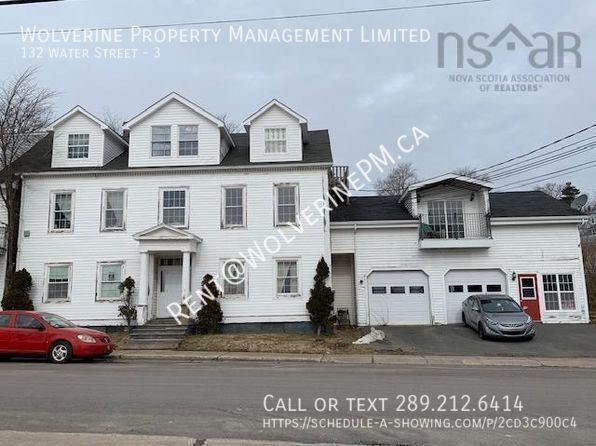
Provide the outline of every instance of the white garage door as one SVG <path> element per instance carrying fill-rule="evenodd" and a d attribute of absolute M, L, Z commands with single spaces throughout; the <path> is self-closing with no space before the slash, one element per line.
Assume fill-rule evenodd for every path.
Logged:
<path fill-rule="evenodd" d="M 386 271 L 382 272 L 373 272 L 369 277 L 368 284 L 369 288 L 368 292 L 370 305 L 370 317 L 372 325 L 422 325 L 431 323 L 428 283 L 428 277 L 421 271 Z"/>
<path fill-rule="evenodd" d="M 447 303 L 447 323 L 461 323 L 461 304 L 469 295 L 484 293 L 506 293 L 506 276 L 501 270 L 494 269 L 490 270 L 451 270 L 445 275 Z"/>

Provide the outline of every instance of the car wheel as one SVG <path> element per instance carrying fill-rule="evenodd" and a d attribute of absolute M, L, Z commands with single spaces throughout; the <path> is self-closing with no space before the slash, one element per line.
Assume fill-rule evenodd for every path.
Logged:
<path fill-rule="evenodd" d="M 533 340 L 535 335 L 529 335 L 531 336 L 527 336 L 525 339 L 528 341 L 529 341 Z"/>
<path fill-rule="evenodd" d="M 482 324 L 483 323 L 479 323 L 478 328 L 478 334 L 481 340 L 482 339 L 486 339 L 486 336 L 484 328 Z"/>
<path fill-rule="evenodd" d="M 462 311 L 462 321 L 465 327 L 466 325 L 467 327 L 467 320 L 466 322 L 465 312 Z"/>
<path fill-rule="evenodd" d="M 72 347 L 68 342 L 60 341 L 52 345 L 49 354 L 49 358 L 51 362 L 57 364 L 61 364 L 69 362 L 72 356 Z"/>

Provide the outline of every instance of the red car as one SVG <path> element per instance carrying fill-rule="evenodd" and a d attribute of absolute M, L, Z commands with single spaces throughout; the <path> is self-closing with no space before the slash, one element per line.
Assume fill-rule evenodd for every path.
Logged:
<path fill-rule="evenodd" d="M 72 358 L 89 359 L 109 355 L 114 347 L 108 335 L 100 331 L 79 327 L 67 320 L 57 315 L 43 312 L 25 311 L 0 311 L 0 356 L 4 357 L 19 356 L 44 356 L 54 363 L 66 363 Z"/>

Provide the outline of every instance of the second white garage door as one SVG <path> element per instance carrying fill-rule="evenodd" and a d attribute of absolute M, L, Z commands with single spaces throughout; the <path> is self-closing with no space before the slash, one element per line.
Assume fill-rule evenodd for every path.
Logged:
<path fill-rule="evenodd" d="M 368 290 L 371 325 L 425 325 L 431 323 L 428 278 L 423 271 L 380 271 L 371 273 L 368 282 Z"/>
<path fill-rule="evenodd" d="M 461 323 L 461 304 L 467 297 L 474 294 L 491 293 L 506 293 L 506 280 L 505 275 L 501 270 L 495 269 L 487 270 L 451 270 L 445 275 L 446 291 L 447 319 L 447 323 Z"/>

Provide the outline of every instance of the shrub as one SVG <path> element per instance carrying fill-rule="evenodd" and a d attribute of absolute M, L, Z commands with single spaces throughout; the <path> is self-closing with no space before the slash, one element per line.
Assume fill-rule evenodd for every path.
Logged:
<path fill-rule="evenodd" d="M 322 257 L 317 266 L 314 278 L 314 286 L 310 291 L 310 298 L 306 305 L 311 321 L 317 326 L 317 336 L 320 336 L 322 330 L 326 331 L 333 326 L 335 318 L 332 316 L 334 299 L 334 292 L 330 287 L 326 286 L 326 281 L 330 273 L 329 267 Z"/>
<path fill-rule="evenodd" d="M 223 313 L 220 304 L 216 299 L 220 293 L 211 275 L 207 274 L 203 277 L 201 284 L 202 285 L 201 294 L 205 303 L 197 313 L 197 327 L 199 332 L 204 333 L 216 333 L 218 324 L 223 320 Z"/>
<path fill-rule="evenodd" d="M 29 296 L 29 294 L 32 284 L 32 277 L 26 269 L 21 270 L 9 274 L 2 302 L 2 308 L 5 310 L 34 310 L 33 304 Z"/>
<path fill-rule="evenodd" d="M 123 281 L 119 284 L 119 289 L 122 296 L 122 305 L 119 306 L 119 314 L 125 321 L 129 331 L 131 327 L 132 321 L 136 319 L 137 311 L 133 301 L 132 295 L 134 294 L 135 282 L 130 276 Z"/>

